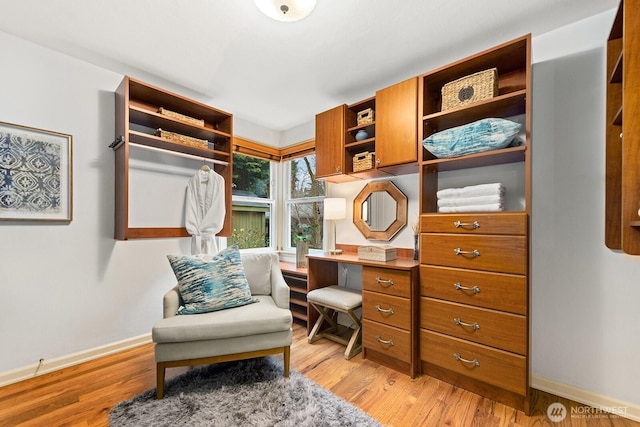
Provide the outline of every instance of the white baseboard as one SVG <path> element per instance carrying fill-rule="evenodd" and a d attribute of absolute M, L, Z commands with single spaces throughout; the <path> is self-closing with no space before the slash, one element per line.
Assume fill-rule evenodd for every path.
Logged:
<path fill-rule="evenodd" d="M 152 342 L 150 333 L 87 350 L 50 360 L 45 360 L 41 363 L 37 363 L 10 371 L 0 373 L 0 387 L 39 376 L 48 373 L 122 351 Z"/>
<path fill-rule="evenodd" d="M 598 408 L 635 421 L 640 421 L 640 405 L 635 403 L 621 401 L 621 400 L 602 395 L 586 390 L 539 376 L 533 375 L 531 379 L 531 387 L 596 408 Z"/>

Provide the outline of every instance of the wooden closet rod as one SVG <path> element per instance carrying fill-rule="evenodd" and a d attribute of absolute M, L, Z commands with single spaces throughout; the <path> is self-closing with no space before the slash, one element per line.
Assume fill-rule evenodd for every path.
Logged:
<path fill-rule="evenodd" d="M 181 157 L 189 158 L 197 160 L 201 160 L 207 162 L 228 166 L 228 162 L 223 161 L 209 158 L 200 156 L 177 152 L 140 144 L 129 142 L 129 146 L 131 146 L 152 151 L 160 152 L 171 155 Z"/>

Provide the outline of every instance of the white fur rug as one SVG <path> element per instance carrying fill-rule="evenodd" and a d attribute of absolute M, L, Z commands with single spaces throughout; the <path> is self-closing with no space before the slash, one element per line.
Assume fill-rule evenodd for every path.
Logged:
<path fill-rule="evenodd" d="M 225 426 L 294 426 L 298 427 L 339 426 L 380 426 L 380 424 L 363 411 L 298 373 L 292 370 L 288 379 L 282 376 L 282 363 L 267 357 L 226 363 L 197 368 L 167 382 L 163 400 L 156 400 L 154 388 L 119 404 L 109 414 L 110 425 L 114 427 L 127 426 Z"/>

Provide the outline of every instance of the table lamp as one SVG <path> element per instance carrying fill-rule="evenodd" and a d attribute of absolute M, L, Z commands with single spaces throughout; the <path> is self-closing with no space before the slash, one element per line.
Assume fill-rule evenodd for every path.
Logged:
<path fill-rule="evenodd" d="M 346 199 L 342 198 L 324 198 L 324 219 L 333 221 L 333 240 L 331 245 L 330 254 L 338 254 L 342 253 L 342 250 L 336 249 L 336 220 L 345 219 L 346 217 Z"/>

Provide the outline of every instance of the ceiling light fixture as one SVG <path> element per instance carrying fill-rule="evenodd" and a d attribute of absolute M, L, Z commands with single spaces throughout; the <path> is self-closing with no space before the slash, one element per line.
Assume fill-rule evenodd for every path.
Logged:
<path fill-rule="evenodd" d="M 308 16 L 314 8 L 316 4 L 316 0 L 253 0 L 259 10 L 270 18 L 283 22 L 292 22 L 300 20 Z"/>

